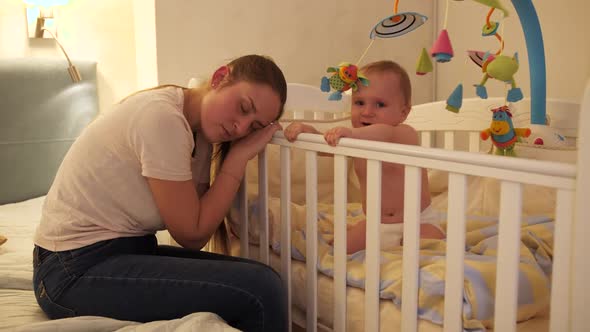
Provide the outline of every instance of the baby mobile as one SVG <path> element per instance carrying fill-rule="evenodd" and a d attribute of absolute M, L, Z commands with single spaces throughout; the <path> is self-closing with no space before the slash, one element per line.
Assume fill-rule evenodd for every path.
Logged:
<path fill-rule="evenodd" d="M 322 77 L 320 89 L 325 92 L 335 91 L 329 95 L 329 100 L 340 100 L 342 97 L 342 93 L 350 89 L 355 92 L 360 85 L 369 86 L 369 80 L 358 71 L 358 66 L 373 44 L 376 38 L 391 38 L 401 36 L 414 30 L 423 25 L 428 18 L 421 14 L 413 12 L 404 12 L 398 13 L 399 0 L 395 1 L 393 15 L 386 17 L 376 24 L 371 31 L 369 36 L 371 41 L 361 56 L 355 63 L 343 62 L 336 67 L 329 67 L 326 72 L 332 73 L 331 77 Z M 432 70 L 432 64 L 430 64 L 430 70 Z"/>
<path fill-rule="evenodd" d="M 491 20 L 492 15 L 496 9 L 502 12 L 502 19 L 508 16 L 508 12 L 502 5 L 499 0 L 473 0 L 490 8 L 481 32 L 483 37 L 495 37 L 500 43 L 499 49 L 496 53 L 470 50 L 468 54 L 470 59 L 482 69 L 483 76 L 479 84 L 474 84 L 476 95 L 483 99 L 488 99 L 487 90 L 485 85 L 490 77 L 510 85 L 512 87 L 507 92 L 505 100 L 512 103 L 519 101 L 524 98 L 521 89 L 517 87 L 514 77 L 519 67 L 518 54 L 516 53 L 512 56 L 503 55 L 504 41 L 499 33 L 500 22 Z M 495 148 L 497 155 L 516 156 L 514 149 L 516 143 L 520 137 L 528 137 L 532 131 L 528 128 L 514 128 L 511 120 L 512 116 L 510 109 L 506 104 L 492 109 L 492 118 L 491 125 L 480 133 L 481 140 L 486 140 L 491 137 L 492 145 L 491 149 Z M 458 112 L 462 103 L 462 86 L 460 83 L 447 100 L 447 109 L 454 112 Z"/>
<path fill-rule="evenodd" d="M 500 44 L 499 48 L 496 52 L 467 50 L 468 57 L 482 69 L 483 76 L 480 82 L 474 85 L 476 95 L 483 99 L 488 99 L 486 84 L 490 78 L 509 84 L 511 88 L 507 92 L 505 100 L 511 103 L 524 99 L 521 89 L 517 87 L 514 76 L 519 68 L 518 53 L 511 56 L 504 55 L 504 41 L 500 33 L 500 22 L 491 20 L 493 14 L 496 9 L 502 13 L 502 19 L 508 16 L 508 11 L 504 8 L 499 0 L 472 0 L 489 8 L 482 30 L 482 37 L 495 37 Z M 328 100 L 341 100 L 343 92 L 349 90 L 356 91 L 360 85 L 368 86 L 369 82 L 358 70 L 358 65 L 367 53 L 376 38 L 389 38 L 401 36 L 418 28 L 426 22 L 427 16 L 414 12 L 406 12 L 398 13 L 399 0 L 395 0 L 394 14 L 383 19 L 373 27 L 370 33 L 371 42 L 356 63 L 342 62 L 336 67 L 328 67 L 327 72 L 332 73 L 331 77 L 323 77 L 321 83 L 321 91 L 328 92 L 335 90 L 329 96 Z M 531 131 L 527 128 L 514 128 L 511 121 L 512 113 L 507 105 L 492 109 L 493 114 L 490 128 L 483 130 L 480 135 L 483 141 L 490 137 L 497 154 L 515 157 L 514 146 L 520 137 L 528 137 Z M 438 63 L 450 62 L 454 54 L 447 27 L 450 0 L 446 0 L 445 16 L 442 30 L 428 53 L 424 47 L 416 63 L 416 75 L 424 75 L 433 71 L 432 57 Z M 463 85 L 459 83 L 447 100 L 446 109 L 452 112 L 458 113 L 462 105 L 463 93 Z"/>

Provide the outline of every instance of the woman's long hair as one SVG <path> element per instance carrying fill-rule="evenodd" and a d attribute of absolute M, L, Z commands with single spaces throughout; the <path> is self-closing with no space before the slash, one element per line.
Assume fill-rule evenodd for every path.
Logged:
<path fill-rule="evenodd" d="M 284 106 L 287 96 L 287 85 L 283 73 L 270 57 L 258 55 L 248 55 L 237 58 L 228 64 L 230 71 L 228 78 L 224 80 L 220 88 L 242 81 L 270 86 L 274 92 L 276 92 L 280 99 L 281 105 L 275 121 L 281 117 L 284 111 Z M 209 243 L 209 250 L 225 254 L 229 254 L 229 238 L 226 224 L 222 221 Z M 231 142 L 223 142 L 215 146 L 212 158 L 212 162 L 215 175 L 218 174 L 231 147 Z M 210 81 L 207 85 L 210 87 Z"/>

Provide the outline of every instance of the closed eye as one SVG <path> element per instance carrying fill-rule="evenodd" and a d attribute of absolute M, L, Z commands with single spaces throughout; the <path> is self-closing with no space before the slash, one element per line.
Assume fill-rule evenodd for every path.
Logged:
<path fill-rule="evenodd" d="M 252 123 L 251 128 L 252 131 L 257 130 L 264 128 L 264 125 L 261 125 L 263 124 L 257 121 L 256 121 Z"/>

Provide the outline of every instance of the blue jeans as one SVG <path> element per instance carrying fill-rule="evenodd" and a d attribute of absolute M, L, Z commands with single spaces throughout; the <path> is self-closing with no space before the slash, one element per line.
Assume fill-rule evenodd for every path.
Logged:
<path fill-rule="evenodd" d="M 288 331 L 286 293 L 280 277 L 272 268 L 255 261 L 201 251 L 196 251 L 170 246 L 158 246 L 155 236 L 150 236 L 120 238 L 103 241 L 74 250 L 54 252 L 35 246 L 33 283 L 36 297 L 41 308 L 52 319 L 89 315 L 141 322 L 176 319 L 195 312 L 212 312 L 217 314 L 232 326 L 243 331 Z"/>

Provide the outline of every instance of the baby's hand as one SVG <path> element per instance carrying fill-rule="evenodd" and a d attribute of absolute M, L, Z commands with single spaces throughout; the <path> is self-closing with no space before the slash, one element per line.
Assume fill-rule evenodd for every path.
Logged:
<path fill-rule="evenodd" d="M 332 146 L 336 146 L 338 143 L 340 138 L 343 137 L 349 137 L 353 134 L 351 128 L 341 127 L 334 127 L 327 131 L 324 135 L 324 137 L 327 143 Z"/>
<path fill-rule="evenodd" d="M 283 132 L 283 134 L 287 140 L 287 141 L 292 142 L 294 142 L 301 133 L 314 133 L 317 131 L 312 127 L 303 123 L 299 122 L 296 121 L 287 126 Z"/>
<path fill-rule="evenodd" d="M 290 142 L 291 142 L 295 141 L 297 137 L 300 133 L 304 132 L 304 124 L 300 122 L 293 122 L 287 126 L 284 130 L 283 132 L 286 139 Z"/>

